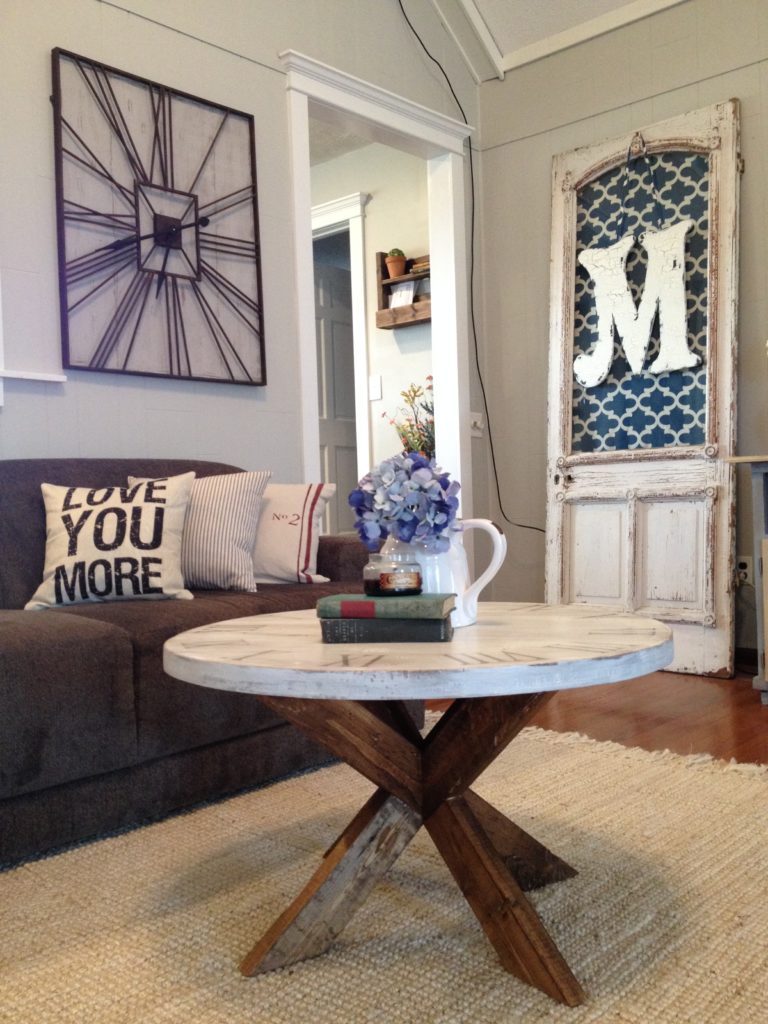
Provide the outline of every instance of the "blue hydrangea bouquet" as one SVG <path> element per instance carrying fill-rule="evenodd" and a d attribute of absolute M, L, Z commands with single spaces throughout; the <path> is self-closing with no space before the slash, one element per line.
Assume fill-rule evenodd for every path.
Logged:
<path fill-rule="evenodd" d="M 459 482 L 454 481 L 431 460 L 416 452 L 403 452 L 384 460 L 359 481 L 357 488 L 350 493 L 348 501 L 356 514 L 355 527 L 363 541 L 370 550 L 376 550 L 383 539 L 390 537 L 408 543 L 420 541 L 429 552 L 447 551 L 450 545 L 450 532 L 460 530 L 462 526 L 457 520 Z"/>

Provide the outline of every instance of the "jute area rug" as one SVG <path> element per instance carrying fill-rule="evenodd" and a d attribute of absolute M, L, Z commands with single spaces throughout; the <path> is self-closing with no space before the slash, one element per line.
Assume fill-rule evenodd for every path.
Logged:
<path fill-rule="evenodd" d="M 15 1024 L 364 1024 L 439 1024 L 553 1021 L 615 1024 L 764 1024 L 768 1019 L 768 772 L 763 768 L 722 764 L 705 758 L 650 753 L 568 735 L 527 728 L 480 780 L 476 790 L 579 869 L 578 876 L 531 896 L 590 999 L 576 1010 L 560 1006 L 505 973 L 425 833 L 420 833 L 326 956 L 249 980 L 237 970 L 239 959 L 309 877 L 319 858 L 371 789 L 347 766 L 336 766 L 0 874 L 0 1021 Z"/>

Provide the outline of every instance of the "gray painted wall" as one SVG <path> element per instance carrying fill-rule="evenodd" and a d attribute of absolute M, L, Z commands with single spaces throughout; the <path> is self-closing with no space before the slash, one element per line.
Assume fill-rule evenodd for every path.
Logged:
<path fill-rule="evenodd" d="M 517 517 L 544 526 L 545 511 L 546 430 L 551 162 L 555 154 L 636 130 L 645 125 L 736 96 L 741 100 L 743 153 L 747 168 L 741 183 L 741 213 L 738 404 L 738 451 L 745 454 L 768 452 L 768 362 L 765 345 L 768 334 L 768 292 L 766 288 L 768 109 L 768 5 L 762 0 L 690 0 L 686 4 L 509 73 L 504 80 L 484 83 L 480 89 L 481 108 L 483 271 L 482 280 L 482 363 L 488 383 L 503 498 Z M 543 596 L 544 548 L 542 536 L 506 526 L 510 553 L 494 590 L 497 599 L 539 599 Z M 751 552 L 749 470 L 739 470 L 737 550 Z M 500 517 L 494 494 L 489 490 L 485 515 Z M 483 498 L 476 496 L 476 510 L 482 515 Z"/>
<path fill-rule="evenodd" d="M 457 111 L 444 82 L 414 41 L 395 4 L 378 0 L 295 0 L 279 4 L 258 0 L 121 0 L 120 8 L 105 0 L 8 0 L 0 5 L 0 274 L 6 367 L 44 372 L 60 371 L 50 88 L 50 49 L 57 45 L 255 115 L 269 385 L 263 390 L 71 372 L 63 385 L 6 380 L 0 419 L 0 457 L 75 455 L 183 455 L 224 459 L 252 468 L 271 468 L 276 480 L 301 477 L 295 386 L 298 364 L 285 77 L 277 54 L 289 47 L 454 117 Z M 768 228 L 766 157 L 768 148 L 768 5 L 762 0 L 690 0 L 684 5 L 475 86 L 430 3 L 408 4 L 409 15 L 449 74 L 477 134 L 480 261 L 476 277 L 481 364 L 488 392 L 504 508 L 513 520 L 544 526 L 550 188 L 551 156 L 735 95 L 742 101 L 742 148 L 747 165 L 742 184 L 739 404 L 739 452 L 768 450 L 765 341 L 768 329 L 764 239 Z M 476 439 L 474 509 L 504 524 L 511 552 L 493 593 L 497 598 L 534 599 L 543 594 L 543 542 L 540 535 L 508 526 L 501 516 L 487 464 L 487 445 Z M 747 472 L 739 471 L 738 550 L 751 547 Z M 477 377 L 469 379 L 472 408 L 481 409 Z"/>
<path fill-rule="evenodd" d="M 5 368 L 46 373 L 61 373 L 54 198 L 50 50 L 58 46 L 201 97 L 255 114 L 268 384 L 264 389 L 68 371 L 65 384 L 6 380 L 0 418 L 0 458 L 47 456 L 195 456 L 273 470 L 273 480 L 300 480 L 300 418 L 296 403 L 298 354 L 286 78 L 277 53 L 289 47 L 446 114 L 456 114 L 453 101 L 409 31 L 396 4 L 369 0 L 293 0 L 277 4 L 263 0 L 121 0 L 119 6 L 106 0 L 3 0 L 0 7 L 0 282 L 2 290 Z M 476 113 L 476 89 L 428 3 L 409 13 L 449 71 L 471 117 Z"/>

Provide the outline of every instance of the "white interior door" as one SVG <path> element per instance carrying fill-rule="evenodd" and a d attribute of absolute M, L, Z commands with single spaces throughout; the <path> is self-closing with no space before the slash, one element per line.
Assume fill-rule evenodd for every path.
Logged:
<path fill-rule="evenodd" d="M 353 517 L 346 498 L 358 481 L 357 462 L 353 332 L 352 319 L 350 271 L 331 264 L 315 261 L 315 286 L 317 341 L 319 430 L 322 480 L 336 484 L 336 495 L 327 507 L 327 531 L 333 533 L 351 529 Z M 315 247 L 323 245 L 327 240 L 315 241 Z"/>
<path fill-rule="evenodd" d="M 560 155 L 554 163 L 548 460 L 547 601 L 611 605 L 672 623 L 675 640 L 673 670 L 722 675 L 733 673 L 733 468 L 725 460 L 733 451 L 735 432 L 735 347 L 738 199 L 738 103 L 732 100 L 607 142 Z"/>

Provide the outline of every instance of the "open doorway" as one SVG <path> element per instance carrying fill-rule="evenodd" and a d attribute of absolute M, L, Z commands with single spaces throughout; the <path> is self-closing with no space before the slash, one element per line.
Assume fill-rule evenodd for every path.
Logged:
<path fill-rule="evenodd" d="M 428 177 L 425 159 L 376 142 L 366 142 L 349 150 L 349 134 L 310 117 L 312 212 L 313 233 L 336 234 L 346 226 L 360 225 L 361 245 L 352 250 L 351 264 L 362 280 L 361 294 L 351 296 L 357 307 L 351 356 L 360 385 L 356 392 L 356 417 L 359 422 L 358 445 L 358 480 L 374 465 L 398 452 L 401 443 L 391 419 L 405 417 L 402 393 L 413 386 L 425 387 L 432 374 L 432 326 L 429 318 L 387 330 L 379 324 L 377 279 L 378 253 L 400 246 L 409 257 L 429 250 Z M 359 219 L 351 216 L 345 224 L 339 222 L 341 208 L 354 209 L 349 197 L 362 195 L 367 201 Z M 325 430 L 322 387 L 326 368 L 318 363 L 321 432 Z M 366 190 L 339 198 L 339 192 L 354 188 Z M 315 289 L 318 284 L 315 266 Z"/>
<path fill-rule="evenodd" d="M 366 139 L 420 157 L 426 163 L 428 216 L 432 290 L 432 336 L 440 339 L 440 357 L 432 363 L 437 460 L 462 483 L 462 516 L 472 516 L 472 473 L 469 419 L 469 373 L 468 302 L 464 146 L 472 127 L 290 50 L 279 54 L 287 71 L 294 192 L 294 229 L 300 350 L 300 400 L 302 411 L 302 464 L 306 480 L 320 473 L 317 361 L 312 257 L 309 117 L 332 121 Z M 367 395 L 367 381 L 356 381 L 356 394 Z M 362 449 L 358 439 L 358 459 Z"/>

